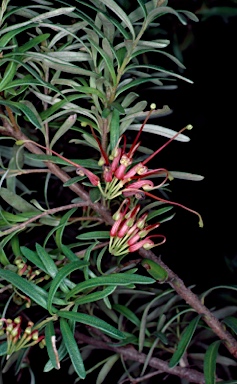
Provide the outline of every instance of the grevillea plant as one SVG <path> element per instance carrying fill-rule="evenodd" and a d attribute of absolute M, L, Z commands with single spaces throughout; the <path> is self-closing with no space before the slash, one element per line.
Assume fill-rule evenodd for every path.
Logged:
<path fill-rule="evenodd" d="M 150 105 L 141 96 L 152 86 L 167 90 L 177 79 L 192 82 L 178 72 L 164 68 L 163 57 L 184 70 L 183 64 L 166 50 L 170 41 L 160 38 L 167 17 L 184 25 L 198 21 L 192 12 L 170 8 L 167 0 L 135 0 L 128 15 L 116 0 L 62 1 L 31 0 L 24 6 L 15 5 L 14 1 L 3 0 L 0 9 L 0 117 L 1 121 L 0 170 L 0 193 L 1 203 L 0 226 L 0 293 L 1 297 L 0 350 L 3 382 L 9 370 L 19 377 L 27 362 L 30 376 L 34 377 L 31 365 L 32 348 L 44 347 L 40 353 L 48 356 L 48 363 L 41 369 L 45 372 L 62 369 L 68 356 L 71 362 L 72 382 L 90 379 L 91 372 L 96 371 L 95 384 L 114 382 L 149 383 L 152 377 L 158 375 L 163 378 L 175 376 L 183 383 L 214 383 L 216 379 L 230 380 L 237 353 L 235 309 L 215 313 L 207 308 L 204 300 L 212 289 L 197 297 L 181 280 L 151 249 L 166 242 L 166 238 L 162 232 L 162 224 L 173 218 L 175 209 L 184 209 L 198 217 L 200 227 L 203 226 L 201 215 L 191 208 L 169 199 L 169 183 L 174 178 L 201 180 L 199 175 L 167 170 L 161 165 L 154 168 L 152 160 L 168 147 L 171 152 L 174 140 L 189 142 L 189 137 L 183 132 L 192 128 L 190 124 L 176 131 L 151 123 L 151 119 L 171 113 L 167 106 L 157 105 L 157 99 Z M 142 141 L 147 132 L 156 140 L 157 148 L 153 150 L 143 145 Z M 159 64 L 149 63 L 154 55 Z M 221 341 L 224 350 L 217 354 Z"/>

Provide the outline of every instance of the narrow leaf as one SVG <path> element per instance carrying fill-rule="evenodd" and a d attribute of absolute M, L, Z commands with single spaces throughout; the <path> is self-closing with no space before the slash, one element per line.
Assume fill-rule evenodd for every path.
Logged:
<path fill-rule="evenodd" d="M 201 317 L 201 315 L 199 315 L 191 321 L 184 331 L 181 337 L 181 339 L 178 345 L 177 349 L 173 355 L 169 363 L 169 367 L 171 367 L 171 368 L 177 365 L 184 354 L 190 342 L 195 331 L 199 321 Z"/>
<path fill-rule="evenodd" d="M 2 187 L 0 190 L 0 196 L 11 206 L 21 212 L 34 212 L 40 213 L 40 211 L 33 206 L 33 205 L 29 203 L 21 197 L 12 192 L 7 189 Z"/>
<path fill-rule="evenodd" d="M 67 299 L 77 294 L 90 288 L 92 288 L 109 285 L 113 285 L 120 286 L 134 284 L 151 284 L 155 282 L 155 280 L 149 277 L 147 277 L 135 274 L 123 273 L 115 273 L 108 276 L 101 276 L 89 279 L 80 283 L 67 294 Z"/>
<path fill-rule="evenodd" d="M 216 362 L 218 350 L 221 340 L 220 340 L 213 342 L 207 349 L 204 359 L 204 370 L 205 384 L 215 384 L 216 382 L 215 378 Z"/>
<path fill-rule="evenodd" d="M 111 151 L 114 149 L 118 142 L 120 134 L 120 122 L 119 118 L 120 116 L 120 112 L 116 109 L 114 109 L 112 113 L 112 116 L 110 126 L 110 141 Z"/>
<path fill-rule="evenodd" d="M 22 291 L 23 294 L 27 296 L 36 303 L 42 307 L 46 309 L 47 309 L 47 300 L 48 296 L 46 291 L 37 285 L 31 282 L 26 280 L 15 273 L 9 270 L 0 269 L 0 276 L 18 289 Z"/>
<path fill-rule="evenodd" d="M 56 314 L 59 316 L 69 320 L 71 320 L 85 324 L 101 330 L 102 331 L 106 334 L 110 336 L 120 340 L 125 338 L 126 337 L 124 333 L 109 324 L 103 320 L 100 319 L 95 316 L 91 316 L 87 314 L 75 312 L 65 311 L 60 311 Z"/>
<path fill-rule="evenodd" d="M 62 318 L 60 320 L 60 328 L 62 335 L 62 337 L 69 355 L 74 368 L 79 377 L 83 379 L 86 377 L 86 373 L 81 355 L 76 342 L 73 334 L 69 326 L 67 321 Z"/>
<path fill-rule="evenodd" d="M 108 231 L 95 231 L 93 232 L 87 232 L 83 234 L 78 235 L 76 238 L 80 240 L 104 239 L 109 239 L 110 237 L 110 232 Z"/>
<path fill-rule="evenodd" d="M 46 346 L 49 358 L 52 364 L 55 369 L 60 369 L 60 364 L 56 347 L 55 332 L 54 328 L 53 321 L 51 321 L 47 323 L 45 329 L 45 338 Z"/>
<path fill-rule="evenodd" d="M 67 276 L 72 272 L 78 269 L 81 269 L 89 264 L 85 262 L 78 260 L 79 261 L 74 261 L 69 264 L 68 264 L 61 268 L 51 283 L 48 295 L 47 307 L 49 312 L 52 314 L 56 310 L 54 309 L 53 311 L 52 303 L 55 295 L 60 285 L 64 280 L 66 276 Z"/>

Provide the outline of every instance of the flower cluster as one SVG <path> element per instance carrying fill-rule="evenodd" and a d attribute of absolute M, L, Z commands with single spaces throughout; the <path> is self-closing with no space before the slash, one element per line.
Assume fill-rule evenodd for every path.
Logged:
<path fill-rule="evenodd" d="M 0 335 L 6 334 L 7 338 L 7 358 L 9 358 L 13 353 L 18 351 L 23 348 L 27 348 L 39 343 L 40 346 L 44 346 L 44 336 L 39 336 L 38 330 L 33 330 L 34 323 L 29 320 L 26 327 L 23 332 L 21 325 L 22 325 L 22 318 L 19 316 L 14 319 L 15 320 L 9 319 L 4 318 L 0 319 Z"/>
<path fill-rule="evenodd" d="M 109 252 L 115 256 L 122 256 L 128 253 L 136 251 L 143 247 L 145 249 L 150 249 L 155 246 L 163 244 L 166 240 L 165 236 L 159 234 L 155 235 L 147 236 L 149 232 L 159 227 L 160 223 L 148 225 L 147 226 L 146 222 L 148 214 L 145 213 L 139 217 L 136 217 L 140 209 L 140 205 L 137 205 L 130 209 L 130 203 L 129 199 L 125 199 L 122 203 L 117 212 L 112 216 L 115 221 L 110 231 L 110 235 Z M 158 237 L 162 239 L 160 243 L 156 244 L 150 239 L 153 237 Z"/>
<path fill-rule="evenodd" d="M 181 207 L 195 214 L 199 217 L 199 226 L 202 227 L 203 225 L 202 219 L 199 213 L 181 204 L 163 199 L 150 193 L 149 190 L 157 189 L 164 185 L 168 179 L 172 180 L 173 178 L 166 169 L 162 168 L 153 169 L 149 170 L 146 164 L 181 134 L 186 129 L 191 130 L 192 126 L 188 125 L 182 129 L 144 160 L 138 163 L 132 159 L 140 144 L 139 139 L 143 129 L 152 112 L 157 107 L 153 103 L 149 112 L 131 146 L 127 152 L 126 149 L 126 136 L 121 136 L 118 141 L 118 142 L 109 157 L 104 149 L 100 141 L 91 126 L 92 134 L 97 143 L 101 153 L 101 157 L 98 164 L 103 167 L 103 178 L 106 186 L 102 185 L 99 177 L 89 170 L 72 161 L 67 159 L 51 149 L 50 151 L 57 156 L 68 163 L 76 167 L 76 173 L 81 176 L 87 176 L 93 186 L 98 187 L 102 195 L 107 201 L 114 199 L 119 196 L 123 195 L 124 197 L 133 196 L 138 199 L 142 198 L 146 195 L 156 200 Z M 153 182 L 148 177 L 155 174 L 164 176 L 163 180 L 160 184 L 155 186 Z M 41 148 L 46 149 L 43 145 L 33 143 Z M 120 143 L 123 138 L 124 144 L 120 148 Z M 22 144 L 22 141 L 18 141 L 17 144 Z"/>

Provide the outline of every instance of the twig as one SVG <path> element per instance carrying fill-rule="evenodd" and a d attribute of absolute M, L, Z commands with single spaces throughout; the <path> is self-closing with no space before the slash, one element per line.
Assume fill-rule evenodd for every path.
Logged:
<path fill-rule="evenodd" d="M 87 203 L 83 202 L 78 203 L 70 204 L 63 206 L 59 207 L 50 209 L 39 214 L 31 218 L 20 224 L 18 224 L 4 231 L 1 231 L 0 233 L 0 237 L 2 237 L 11 233 L 15 231 L 18 231 L 25 228 L 27 225 L 45 216 L 69 209 L 71 209 L 77 207 L 77 208 L 80 207 L 87 206 Z M 84 217 L 81 218 L 84 219 Z"/>
<path fill-rule="evenodd" d="M 75 332 L 75 337 L 80 344 L 82 342 L 103 350 L 106 349 L 117 353 L 121 355 L 126 359 L 138 362 L 142 364 L 146 361 L 146 354 L 140 353 L 131 346 L 127 347 L 117 347 L 110 344 L 110 345 L 100 340 L 90 337 L 79 332 Z M 167 362 L 153 356 L 149 361 L 149 366 L 156 369 L 169 374 L 178 376 L 178 377 L 187 379 L 190 382 L 202 384 L 205 383 L 204 375 L 196 370 L 185 367 L 186 368 L 175 366 L 177 367 L 170 368 Z"/>
<path fill-rule="evenodd" d="M 190 289 L 186 287 L 182 280 L 159 258 L 151 251 L 147 251 L 142 248 L 139 250 L 139 254 L 143 257 L 153 260 L 166 270 L 168 274 L 168 278 L 167 282 L 185 301 L 187 303 L 198 313 L 202 315 L 204 320 L 218 337 L 222 340 L 226 347 L 233 356 L 237 359 L 237 343 L 233 336 L 227 331 L 223 325 L 199 299 Z"/>

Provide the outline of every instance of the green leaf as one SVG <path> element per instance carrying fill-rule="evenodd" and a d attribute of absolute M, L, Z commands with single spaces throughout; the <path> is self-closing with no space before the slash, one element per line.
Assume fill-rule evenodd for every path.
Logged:
<path fill-rule="evenodd" d="M 87 94 L 97 95 L 101 100 L 106 101 L 106 95 L 100 91 L 98 89 L 87 86 L 74 86 L 74 90 L 75 89 L 79 92 L 81 92 Z"/>
<path fill-rule="evenodd" d="M 78 261 L 78 257 L 73 253 L 69 247 L 63 244 L 61 244 L 61 250 L 64 255 L 71 261 Z"/>
<path fill-rule="evenodd" d="M 60 369 L 60 365 L 58 356 L 58 352 L 57 352 L 55 343 L 56 343 L 55 331 L 54 328 L 53 321 L 51 321 L 47 323 L 45 329 L 45 338 L 46 346 L 49 358 L 52 364 L 53 368 L 58 369 Z"/>
<path fill-rule="evenodd" d="M 29 203 L 21 197 L 12 192 L 7 189 L 2 187 L 0 190 L 0 196 L 11 206 L 21 212 L 34 212 L 40 213 L 40 211 L 33 206 L 33 205 Z"/>
<path fill-rule="evenodd" d="M 36 128 L 41 129 L 41 125 L 36 116 L 32 111 L 32 110 L 25 105 L 24 106 L 23 102 L 16 102 L 4 100 L 0 100 L 0 104 L 10 107 L 10 108 L 15 110 L 16 109 L 21 110 L 23 113 L 27 118 Z"/>
<path fill-rule="evenodd" d="M 110 336 L 120 340 L 125 338 L 125 334 L 108 323 L 103 320 L 100 319 L 95 316 L 91 316 L 87 314 L 75 312 L 65 311 L 60 311 L 56 314 L 59 316 L 69 320 L 73 320 L 80 323 L 88 325 L 101 330 L 101 331 Z"/>
<path fill-rule="evenodd" d="M 143 127 L 143 132 L 148 132 L 154 134 L 164 136 L 162 137 L 172 138 L 177 132 L 171 129 L 163 127 L 158 125 L 150 124 L 146 124 L 144 128 Z M 185 142 L 189 142 L 190 140 L 191 139 L 187 136 L 183 134 L 179 134 L 174 140 L 176 141 Z M 132 124 L 127 128 L 130 130 L 134 130 L 138 131 L 140 129 L 141 125 L 139 124 Z"/>
<path fill-rule="evenodd" d="M 227 326 L 231 328 L 233 332 L 237 335 L 237 318 L 236 318 L 232 316 L 229 316 L 224 319 L 223 320 L 223 321 Z"/>
<path fill-rule="evenodd" d="M 104 239 L 109 239 L 110 237 L 110 231 L 95 231 L 91 232 L 87 232 L 83 234 L 78 235 L 76 238 L 80 240 Z"/>
<path fill-rule="evenodd" d="M 170 210 L 174 208 L 171 206 L 166 206 L 168 207 L 161 208 L 157 210 L 153 211 L 152 211 L 148 214 L 147 221 L 152 219 L 153 218 L 163 214 L 170 211 Z"/>
<path fill-rule="evenodd" d="M 179 21 L 184 25 L 188 24 L 187 23 L 183 16 L 181 15 L 176 11 L 173 8 L 169 7 L 162 6 L 154 9 L 148 14 L 146 22 L 147 24 L 148 25 L 158 17 L 164 14 L 170 13 L 173 14 L 178 17 Z"/>
<path fill-rule="evenodd" d="M 77 209 L 78 208 L 74 208 L 65 213 L 61 218 L 59 226 L 56 232 L 55 241 L 59 249 L 61 250 L 62 240 L 63 233 L 65 228 L 67 224 L 69 219 Z"/>
<path fill-rule="evenodd" d="M 167 70 L 161 67 L 151 64 L 133 65 L 133 64 L 127 67 L 126 68 L 126 72 L 135 69 L 140 69 L 144 68 L 153 70 L 159 72 L 163 73 L 169 76 L 175 77 L 190 83 L 193 83 L 193 81 L 182 76 L 174 72 L 170 71 Z"/>
<path fill-rule="evenodd" d="M 74 115 L 70 115 L 57 131 L 52 139 L 50 144 L 50 148 L 52 149 L 55 143 L 71 128 L 75 123 L 77 115 L 75 113 Z"/>
<path fill-rule="evenodd" d="M 204 370 L 205 384 L 215 384 L 216 382 L 216 376 L 215 372 L 216 368 L 216 361 L 219 345 L 221 344 L 221 340 L 220 340 L 213 342 L 207 349 L 204 359 Z"/>
<path fill-rule="evenodd" d="M 18 289 L 21 290 L 23 294 L 27 296 L 36 303 L 42 307 L 46 309 L 47 309 L 47 303 L 48 295 L 46 291 L 37 285 L 31 282 L 26 280 L 15 273 L 9 270 L 0 269 L 0 276 Z"/>
<path fill-rule="evenodd" d="M 23 255 L 24 256 L 34 265 L 38 268 L 46 273 L 47 273 L 46 269 L 44 265 L 37 254 L 37 253 L 24 246 L 20 247 L 20 250 Z"/>
<path fill-rule="evenodd" d="M 199 321 L 201 317 L 201 315 L 199 315 L 191 321 L 187 327 L 185 329 L 182 335 L 181 334 L 181 339 L 179 342 L 177 349 L 173 355 L 169 363 L 169 367 L 173 368 L 173 367 L 177 365 L 184 354 L 190 342 L 195 331 Z"/>
<path fill-rule="evenodd" d="M 143 12 L 144 16 L 144 18 L 146 18 L 148 13 L 147 14 L 147 10 L 143 0 L 137 0 Z"/>
<path fill-rule="evenodd" d="M 120 286 L 134 284 L 151 284 L 155 282 L 155 280 L 149 277 L 147 277 L 135 274 L 123 273 L 115 273 L 108 276 L 102 276 L 96 277 L 80 283 L 67 294 L 67 299 L 85 290 L 97 287 L 109 285 L 113 285 Z"/>
<path fill-rule="evenodd" d="M 137 326 L 139 329 L 140 325 L 140 320 L 132 310 L 131 310 L 127 307 L 123 305 L 119 304 L 114 304 L 113 307 L 113 309 L 117 311 L 127 319 Z"/>
<path fill-rule="evenodd" d="M 99 372 L 97 377 L 96 382 L 95 384 L 102 384 L 104 381 L 106 377 L 120 357 L 119 353 L 114 355 L 110 356 L 105 363 Z"/>
<path fill-rule="evenodd" d="M 110 286 L 100 291 L 99 291 L 80 297 L 75 300 L 75 304 L 81 305 L 97 301 L 109 296 L 112 292 L 113 293 L 116 288 L 116 286 Z"/>
<path fill-rule="evenodd" d="M 131 34 L 133 39 L 135 39 L 135 32 L 132 24 L 130 20 L 126 14 L 120 6 L 113 0 L 100 0 L 100 1 L 113 11 L 121 20 L 127 27 L 129 30 Z M 90 1 L 94 2 L 91 0 L 90 0 Z"/>
<path fill-rule="evenodd" d="M 163 268 L 157 263 L 152 260 L 146 258 L 144 259 L 143 259 L 141 263 L 142 265 L 153 278 L 161 283 L 166 281 L 168 279 L 168 275 L 167 271 Z"/>
<path fill-rule="evenodd" d="M 23 27 L 29 24 L 38 23 L 46 20 L 47 19 L 61 15 L 69 14 L 75 10 L 75 7 L 63 7 L 55 10 L 43 13 L 36 16 L 25 22 L 20 23 L 11 25 L 11 26 L 5 28 L 2 32 L 0 30 L 0 34 L 5 33 L 9 31 Z"/>
<path fill-rule="evenodd" d="M 6 356 L 7 355 L 8 343 L 6 342 L 4 342 L 0 344 L 0 356 L 4 356 L 4 355 Z"/>
<path fill-rule="evenodd" d="M 113 80 L 113 85 L 116 86 L 117 84 L 117 80 L 116 73 L 115 73 L 113 60 L 105 53 L 103 49 L 92 40 L 91 39 L 87 39 L 89 40 L 91 45 L 98 51 L 104 60 L 104 62 L 105 62 L 109 72 L 111 76 L 112 82 Z M 103 98 L 104 100 L 104 96 L 103 94 Z"/>
<path fill-rule="evenodd" d="M 83 261 L 77 260 L 79 261 L 75 261 L 71 262 L 60 269 L 55 277 L 51 283 L 48 295 L 47 306 L 48 310 L 51 314 L 55 313 L 55 309 L 52 307 L 52 303 L 57 290 L 67 276 L 72 272 L 78 269 L 81 269 L 88 265 L 88 263 Z"/>
<path fill-rule="evenodd" d="M 57 275 L 58 271 L 58 269 L 50 256 L 46 251 L 40 244 L 36 243 L 36 250 L 39 257 L 42 263 L 43 264 L 47 274 L 51 276 L 53 278 Z"/>
<path fill-rule="evenodd" d="M 117 110 L 119 109 L 114 109 L 112 113 L 112 116 L 110 126 L 110 143 L 111 151 L 115 148 L 118 142 L 120 135 L 120 121 L 119 116 L 120 118 L 120 112 Z"/>
<path fill-rule="evenodd" d="M 63 340 L 71 360 L 73 366 L 75 370 L 79 377 L 83 379 L 86 377 L 86 373 L 79 349 L 78 348 L 77 342 L 76 342 L 73 334 L 68 324 L 69 323 L 62 318 L 60 320 L 60 328 L 62 335 Z"/>
<path fill-rule="evenodd" d="M 18 52 L 24 52 L 29 51 L 29 50 L 37 45 L 38 45 L 44 41 L 46 41 L 50 36 L 50 34 L 49 33 L 43 34 L 42 34 L 31 39 L 26 43 L 20 46 L 19 45 Z"/>
<path fill-rule="evenodd" d="M 60 346 L 57 351 L 58 355 L 58 361 L 60 362 L 67 354 L 67 350 L 64 342 L 62 341 L 60 345 Z M 54 367 L 51 360 L 49 360 L 45 365 L 43 370 L 44 372 L 48 372 L 53 369 L 54 369 Z"/>

